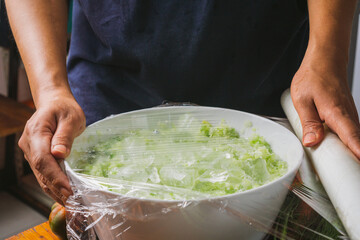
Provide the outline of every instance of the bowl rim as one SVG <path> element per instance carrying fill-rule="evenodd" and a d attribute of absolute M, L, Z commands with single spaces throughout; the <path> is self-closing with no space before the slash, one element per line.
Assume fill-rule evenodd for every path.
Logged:
<path fill-rule="evenodd" d="M 289 133 L 289 137 L 293 138 L 301 150 L 301 154 L 296 160 L 294 166 L 290 169 L 282 176 L 272 181 L 258 187 L 240 192 L 224 195 L 212 197 L 208 197 L 192 199 L 172 200 L 156 199 L 133 197 L 103 189 L 97 189 L 97 191 L 102 192 L 108 193 L 122 197 L 144 202 L 159 203 L 169 203 L 176 204 L 174 203 L 194 202 L 213 201 L 217 201 L 253 193 L 260 191 L 265 188 L 284 181 L 291 176 L 291 182 L 295 176 L 295 175 L 304 159 L 305 155 L 303 147 L 299 140 L 295 135 L 295 134 L 285 127 L 278 123 L 274 121 L 258 115 L 238 110 L 231 109 L 218 107 L 200 106 L 157 106 L 159 107 L 154 107 L 131 111 L 118 114 L 114 114 L 104 118 L 89 125 L 87 128 L 92 126 L 97 125 L 110 119 L 120 116 L 120 117 L 133 114 L 140 113 L 145 113 L 151 111 L 156 111 L 160 110 L 163 111 L 171 109 L 201 108 L 204 109 L 213 110 L 228 111 L 236 113 L 241 113 L 268 123 L 276 125 L 281 128 L 285 131 Z M 66 173 L 69 172 L 76 178 L 82 182 L 86 182 L 86 179 L 78 175 L 69 165 L 65 158 L 65 165 Z"/>

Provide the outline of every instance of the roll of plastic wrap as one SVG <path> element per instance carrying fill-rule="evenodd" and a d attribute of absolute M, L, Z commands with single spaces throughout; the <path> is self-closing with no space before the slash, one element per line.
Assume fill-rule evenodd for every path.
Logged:
<path fill-rule="evenodd" d="M 341 141 L 336 134 L 335 134 L 326 129 L 324 140 L 317 147 L 305 148 L 305 150 L 312 161 L 315 169 L 344 226 L 351 239 L 356 240 L 360 240 L 360 164 L 356 161 L 356 157 L 352 153 Z M 281 103 L 285 113 L 295 132 L 299 139 L 302 139 L 302 129 L 299 117 L 295 109 L 290 95 L 290 91 L 286 90 L 283 94 L 281 99 Z"/>

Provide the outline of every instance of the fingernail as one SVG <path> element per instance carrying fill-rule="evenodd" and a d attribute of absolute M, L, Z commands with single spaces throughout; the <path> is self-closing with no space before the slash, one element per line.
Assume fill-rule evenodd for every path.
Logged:
<path fill-rule="evenodd" d="M 53 151 L 54 150 L 61 153 L 66 154 L 67 153 L 67 149 L 66 146 L 62 145 L 56 145 L 53 147 Z"/>
<path fill-rule="evenodd" d="M 304 144 L 310 144 L 315 142 L 316 141 L 316 137 L 315 133 L 311 132 L 307 133 L 304 137 Z"/>
<path fill-rule="evenodd" d="M 71 194 L 67 189 L 63 188 L 60 189 L 61 197 L 61 201 L 62 199 L 64 206 L 67 200 Z"/>
<path fill-rule="evenodd" d="M 72 194 L 71 193 L 68 189 L 64 188 L 62 188 L 61 187 L 60 192 L 63 196 L 68 197 Z"/>

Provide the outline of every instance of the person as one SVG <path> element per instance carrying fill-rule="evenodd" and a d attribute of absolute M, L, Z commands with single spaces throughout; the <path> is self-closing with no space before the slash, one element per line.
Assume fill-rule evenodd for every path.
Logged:
<path fill-rule="evenodd" d="M 36 112 L 27 123 L 19 144 L 43 190 L 57 201 L 64 203 L 68 196 L 72 194 L 68 179 L 59 166 L 59 161 L 67 157 L 74 139 L 84 130 L 86 125 L 114 113 L 155 106 L 164 100 L 193 102 L 202 105 L 227 107 L 264 115 L 279 116 L 283 115 L 279 101 L 281 93 L 291 85 L 291 95 L 302 124 L 304 134 L 303 146 L 316 146 L 324 137 L 324 123 L 332 129 L 360 160 L 360 129 L 358 115 L 347 82 L 347 62 L 352 22 L 357 0 L 303 0 L 199 1 L 151 1 L 75 0 L 73 8 L 73 28 L 68 59 L 66 29 L 68 5 L 66 0 L 5 0 L 11 27 L 27 72 L 36 108 Z"/>

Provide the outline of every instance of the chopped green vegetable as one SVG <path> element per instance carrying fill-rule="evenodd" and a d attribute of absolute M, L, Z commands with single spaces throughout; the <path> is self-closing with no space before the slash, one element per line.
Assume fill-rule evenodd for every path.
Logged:
<path fill-rule="evenodd" d="M 176 122 L 172 123 L 166 122 L 159 122 L 156 129 L 141 129 L 128 131 L 119 136 L 111 137 L 91 147 L 85 152 L 78 152 L 74 149 L 76 157 L 70 163 L 72 168 L 83 174 L 99 177 L 104 177 L 123 184 L 115 184 L 112 188 L 108 181 L 104 186 L 113 191 L 130 196 L 143 198 L 173 200 L 194 199 L 205 196 L 211 197 L 225 195 L 245 191 L 265 184 L 285 174 L 287 170 L 287 164 L 276 155 L 264 138 L 255 134 L 248 139 L 239 135 L 237 131 L 229 126 L 223 120 L 219 125 L 215 126 L 206 121 L 200 121 L 186 114 Z"/>

